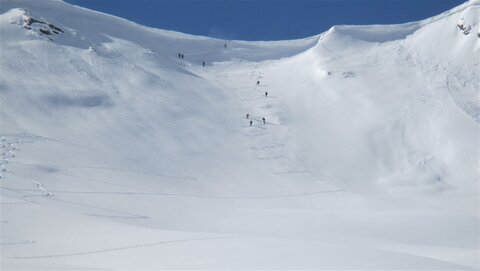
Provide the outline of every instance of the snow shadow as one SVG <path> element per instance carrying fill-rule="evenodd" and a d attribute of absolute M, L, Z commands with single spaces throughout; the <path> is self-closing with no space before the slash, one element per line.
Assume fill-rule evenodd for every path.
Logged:
<path fill-rule="evenodd" d="M 60 95 L 49 95 L 45 97 L 45 99 L 49 105 L 57 107 L 78 107 L 87 108 L 100 107 L 104 107 L 104 108 L 113 106 L 114 103 L 110 97 L 105 95 L 94 95 L 76 96 Z"/>

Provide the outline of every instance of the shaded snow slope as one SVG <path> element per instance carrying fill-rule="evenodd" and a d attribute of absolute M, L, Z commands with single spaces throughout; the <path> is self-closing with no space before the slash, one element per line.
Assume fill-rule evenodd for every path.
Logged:
<path fill-rule="evenodd" d="M 480 1 L 471 1 L 430 19 L 401 25 L 379 26 L 336 26 L 321 35 L 299 40 L 268 42 L 227 41 L 149 28 L 115 17 L 56 1 L 0 1 L 0 27 L 1 247 L 2 269 L 147 269 L 170 268 L 209 269 L 219 268 L 266 269 L 479 269 L 479 116 L 479 25 Z"/>

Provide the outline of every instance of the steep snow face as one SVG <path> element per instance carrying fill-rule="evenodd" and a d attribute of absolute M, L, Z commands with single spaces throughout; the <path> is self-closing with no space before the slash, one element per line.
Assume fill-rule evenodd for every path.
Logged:
<path fill-rule="evenodd" d="M 266 268 L 427 269 L 466 269 L 479 267 L 479 153 L 480 149 L 479 62 L 480 40 L 478 36 L 480 1 L 471 1 L 435 17 L 422 21 L 390 26 L 336 26 L 321 35 L 294 41 L 262 42 L 227 41 L 144 27 L 112 16 L 69 5 L 60 1 L 2 1 L 0 7 L 0 44 L 1 228 L 2 268 L 53 269 L 138 269 L 181 268 L 198 269 L 229 268 L 256 269 Z"/>
<path fill-rule="evenodd" d="M 479 78 L 479 50 L 480 40 L 477 36 L 465 33 L 455 25 L 459 16 L 475 28 L 479 25 L 479 7 L 477 1 L 460 7 L 453 11 L 424 21 L 395 26 L 386 26 L 384 31 L 381 26 L 344 26 L 334 27 L 322 36 L 316 46 L 299 56 L 289 60 L 289 65 L 273 68 L 269 76 L 283 74 L 274 83 L 274 90 L 288 85 L 286 95 L 291 96 L 284 105 L 290 108 L 292 125 L 298 125 L 299 155 L 321 174 L 333 175 L 346 183 L 362 189 L 372 189 L 371 185 L 388 189 L 413 188 L 440 191 L 452 188 L 475 192 L 478 187 L 478 169 Z M 300 73 L 291 74 L 292 65 Z M 410 33 L 399 40 L 399 34 Z M 309 128 L 315 124 L 319 125 L 318 129 Z M 470 116 L 465 119 L 464 112 Z M 459 124 L 462 128 L 459 134 Z"/>

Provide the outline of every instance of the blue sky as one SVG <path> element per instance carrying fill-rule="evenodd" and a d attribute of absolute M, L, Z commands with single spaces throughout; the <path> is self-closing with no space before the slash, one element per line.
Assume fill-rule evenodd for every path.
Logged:
<path fill-rule="evenodd" d="M 328 30 L 331 26 L 341 24 L 382 24 L 401 23 L 424 19 L 443 12 L 466 1 L 463 0 L 222 0 L 66 0 L 66 2 L 122 17 L 141 24 L 153 27 L 218 38 L 248 40 L 279 40 L 301 38 L 318 34 Z"/>

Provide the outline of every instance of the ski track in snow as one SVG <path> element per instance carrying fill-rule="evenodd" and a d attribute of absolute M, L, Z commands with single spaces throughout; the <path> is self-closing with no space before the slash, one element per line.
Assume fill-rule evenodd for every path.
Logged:
<path fill-rule="evenodd" d="M 254 121 L 254 125 L 241 125 L 240 127 L 244 130 L 243 135 L 248 138 L 252 138 L 256 142 L 251 142 L 250 150 L 254 153 L 254 158 L 275 167 L 272 163 L 276 163 L 282 161 L 282 168 L 290 168 L 290 170 L 282 171 L 278 172 L 273 170 L 272 174 L 280 176 L 294 174 L 303 179 L 312 181 L 321 186 L 330 193 L 342 192 L 345 190 L 337 188 L 325 181 L 322 181 L 312 175 L 309 170 L 300 169 L 291 162 L 293 160 L 285 156 L 285 143 L 279 143 L 279 140 L 274 139 L 273 131 L 269 130 L 269 126 L 281 126 L 281 123 L 274 123 L 267 120 L 264 124 L 261 118 L 278 118 L 280 112 L 276 111 L 275 104 L 269 103 L 274 101 L 279 97 L 270 95 L 275 91 L 268 88 L 268 84 L 261 82 L 266 80 L 261 71 L 258 70 L 259 65 L 251 65 L 252 71 L 249 73 L 244 73 L 239 76 L 231 76 L 226 72 L 215 70 L 214 72 L 201 70 L 202 76 L 210 79 L 214 81 L 224 89 L 228 89 L 235 93 L 242 105 L 246 113 L 250 114 L 249 118 L 242 118 L 246 123 L 250 120 Z M 252 133 L 253 129 L 261 129 L 266 131 L 266 133 Z M 313 195 L 310 193 L 302 193 L 297 196 L 309 195 Z M 265 97 L 265 90 L 269 91 L 269 96 Z M 315 192 L 312 194 L 326 193 L 325 192 Z M 256 85 L 256 81 L 260 81 L 260 85 Z M 286 196 L 277 196 L 281 198 Z"/>
<path fill-rule="evenodd" d="M 147 171 L 101 166 L 79 166 L 55 164 L 29 164 L 13 161 L 16 156 L 16 152 L 21 150 L 16 144 L 34 143 L 40 141 L 50 141 L 65 144 L 98 152 L 103 152 L 112 155 L 119 155 L 84 146 L 78 144 L 70 143 L 49 138 L 46 137 L 22 133 L 24 134 L 0 134 L 0 146 L 1 150 L 0 171 L 0 180 L 7 177 L 5 175 L 9 172 L 8 164 L 13 164 L 26 167 L 38 167 L 61 168 L 84 169 L 89 169 L 113 171 L 133 173 L 143 175 L 155 176 L 175 180 L 198 180 L 198 178 L 194 177 Z M 111 182 L 97 181 L 111 184 L 115 184 Z"/>
<path fill-rule="evenodd" d="M 288 194 L 268 195 L 237 196 L 206 195 L 196 194 L 173 193 L 161 192 L 140 192 L 118 191 L 82 191 L 60 190 L 48 190 L 52 193 L 57 194 L 79 194 L 102 195 L 109 195 L 132 196 L 159 196 L 182 197 L 200 198 L 211 199 L 234 199 L 232 200 L 241 199 L 264 199 L 287 198 L 309 196 L 328 193 L 332 193 L 341 192 L 345 190 L 339 189 L 335 190 L 325 190 L 309 192 Z M 18 192 L 34 192 L 37 190 L 31 189 L 27 189 L 7 187 L 2 186 L 1 189 Z M 53 199 L 62 202 L 81 205 L 79 203 L 75 203 L 68 201 Z M 29 193 L 28 197 L 46 197 L 43 195 L 30 195 Z M 278 173 L 281 174 L 296 174 L 293 172 L 289 173 Z M 98 206 L 84 205 L 92 208 Z M 103 208 L 102 209 L 108 210 L 110 209 Z"/>
<path fill-rule="evenodd" d="M 46 190 L 40 182 L 32 181 L 37 185 L 38 189 L 17 188 L 4 186 L 0 187 L 2 189 L 22 194 L 21 198 L 24 202 L 9 203 L 5 202 L 7 204 L 28 204 L 32 203 L 30 198 L 39 198 L 46 199 L 66 204 L 80 206 L 93 209 L 121 214 L 122 215 L 105 215 L 86 213 L 86 215 L 113 218 L 121 218 L 148 219 L 148 216 L 137 214 L 128 213 L 120 210 L 107 208 L 99 206 L 65 200 L 54 197 L 55 194 L 74 194 L 107 195 L 140 196 L 138 195 L 153 196 L 186 197 L 210 199 L 239 200 L 254 200 L 301 197 L 318 195 L 328 193 L 334 193 L 341 192 L 344 190 L 331 188 L 319 191 L 300 193 L 269 195 L 235 196 L 204 195 L 192 194 L 157 192 L 127 191 L 80 191 L 58 190 Z M 34 167 L 45 166 L 59 168 L 97 169 L 136 173 L 146 175 L 150 175 L 176 179 L 181 179 L 196 180 L 196 178 L 155 173 L 117 168 L 94 166 L 86 166 L 54 165 L 28 164 L 17 162 L 11 162 L 9 163 L 27 167 Z M 24 134 L 2 134 L 2 148 L 19 149 L 12 145 L 12 142 L 22 143 L 33 143 L 39 140 L 45 140 L 57 142 L 56 140 L 34 135 Z M 55 173 L 83 180 L 101 183 L 126 188 L 134 188 L 128 186 L 116 184 L 117 183 L 94 179 L 89 177 L 77 176 L 60 172 Z M 265 145 L 251 146 L 250 149 L 256 151 L 261 151 L 280 148 L 284 146 L 284 143 L 275 143 L 270 145 Z M 284 155 L 278 155 L 274 156 L 258 156 L 257 159 L 265 161 L 283 159 Z M 311 174 L 307 171 L 302 171 L 295 170 L 288 172 L 272 172 L 277 175 L 298 173 Z M 61 143 L 96 151 L 95 149 L 76 144 L 63 142 Z M 244 134 L 247 136 L 270 136 L 269 132 L 264 134 L 252 135 Z M 274 114 L 270 113 L 263 116 L 270 116 Z M 260 126 L 259 128 L 266 130 L 266 128 Z M 38 191 L 42 194 L 33 194 Z M 261 116 L 255 118 L 260 120 Z"/>
<path fill-rule="evenodd" d="M 459 81 L 458 76 L 452 76 L 447 78 L 447 88 L 450 95 L 452 99 L 456 105 L 476 122 L 480 125 L 480 89 L 479 82 L 473 82 L 471 81 L 467 82 L 463 82 L 463 87 Z"/>
<path fill-rule="evenodd" d="M 280 143 L 276 144 L 274 144 L 270 145 L 257 147 L 255 146 L 251 146 L 250 149 L 255 150 L 261 150 L 277 148 L 283 147 L 286 144 Z"/>
<path fill-rule="evenodd" d="M 53 201 L 58 202 L 64 204 L 77 206 L 84 207 L 88 209 L 92 209 L 102 211 L 119 214 L 121 215 L 114 215 L 116 216 L 110 215 L 111 216 L 97 214 L 97 216 L 102 216 L 120 218 L 148 219 L 149 217 L 144 215 L 131 213 L 116 209 L 109 208 L 78 202 L 68 200 L 60 199 L 54 196 L 48 196 L 44 194 L 38 194 L 30 193 L 33 191 L 22 189 L 4 187 L 0 187 L 1 189 L 16 193 L 21 194 L 23 199 L 29 201 L 29 198 L 33 198 L 31 197 Z M 87 215 L 93 215 L 88 213 Z"/>
<path fill-rule="evenodd" d="M 0 149 L 1 153 L 0 168 L 0 180 L 6 178 L 8 172 L 10 171 L 9 166 L 17 157 L 17 152 L 20 152 L 22 150 L 17 146 L 26 143 L 33 143 L 40 140 L 46 141 L 50 141 L 51 139 L 45 137 L 27 134 L 6 134 L 2 133 L 4 134 L 0 134 Z"/>
<path fill-rule="evenodd" d="M 110 167 L 102 166 L 76 166 L 72 165 L 52 164 L 28 164 L 17 162 L 11 162 L 21 166 L 27 167 L 50 166 L 61 168 L 84 169 L 91 169 L 100 170 L 113 171 L 133 173 L 143 175 L 155 176 L 164 178 L 182 180 L 199 180 L 195 177 L 191 177 L 176 175 L 165 174 L 161 173 L 144 171 L 128 169 Z"/>
<path fill-rule="evenodd" d="M 46 258 L 54 258 L 74 256 L 78 256 L 96 254 L 124 250 L 155 246 L 171 244 L 176 243 L 193 242 L 213 240 L 240 239 L 238 238 L 247 238 L 250 236 L 243 236 L 237 235 L 239 236 L 223 237 L 219 237 L 189 238 L 172 240 L 153 242 L 134 245 L 128 246 L 117 247 L 95 250 L 67 253 L 54 254 L 34 256 L 23 256 L 9 257 L 6 259 L 19 259 L 24 260 Z"/>
<path fill-rule="evenodd" d="M 27 240 L 15 238 L 13 238 L 6 236 L 1 236 L 2 242 L 0 242 L 0 246 L 4 246 L 21 245 L 28 245 L 36 243 L 35 241 L 31 240 Z"/>

